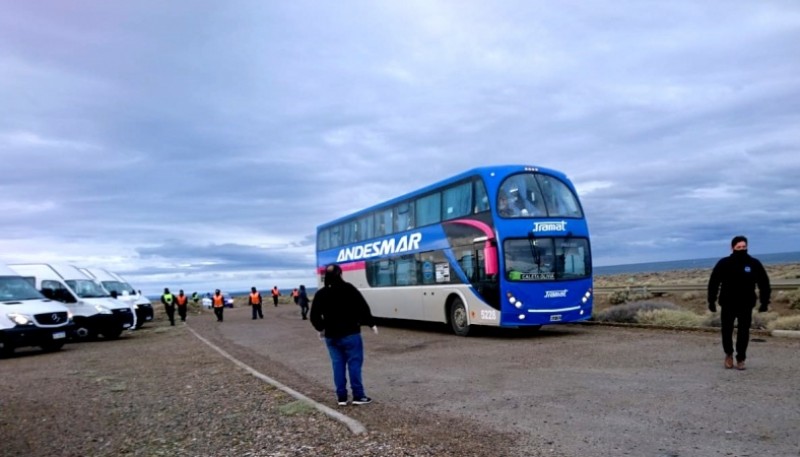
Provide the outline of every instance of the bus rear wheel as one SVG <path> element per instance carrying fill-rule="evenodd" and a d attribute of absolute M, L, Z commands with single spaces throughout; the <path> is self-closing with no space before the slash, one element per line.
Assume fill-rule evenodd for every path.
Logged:
<path fill-rule="evenodd" d="M 468 336 L 471 330 L 467 313 L 465 306 L 460 298 L 455 298 L 452 302 L 450 308 L 450 323 L 454 333 L 459 336 Z"/>

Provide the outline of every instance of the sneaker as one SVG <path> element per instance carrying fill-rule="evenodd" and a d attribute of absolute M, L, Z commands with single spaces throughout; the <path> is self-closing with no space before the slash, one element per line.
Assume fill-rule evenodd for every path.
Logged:
<path fill-rule="evenodd" d="M 372 399 L 368 397 L 365 396 L 357 399 L 354 399 L 352 403 L 355 405 L 361 405 L 368 404 L 372 402 Z"/>
<path fill-rule="evenodd" d="M 726 355 L 724 363 L 725 368 L 728 369 L 732 369 L 734 365 L 733 359 L 732 355 Z"/>
<path fill-rule="evenodd" d="M 348 403 L 347 398 L 341 399 L 341 398 L 337 400 L 337 404 L 340 406 L 346 406 Z"/>
<path fill-rule="evenodd" d="M 746 369 L 744 361 L 738 361 L 736 365 L 736 369 L 739 370 L 744 370 Z"/>

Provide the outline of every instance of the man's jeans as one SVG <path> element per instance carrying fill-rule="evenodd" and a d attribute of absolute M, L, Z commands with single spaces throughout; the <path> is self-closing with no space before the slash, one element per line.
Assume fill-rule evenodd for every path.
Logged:
<path fill-rule="evenodd" d="M 347 384 L 346 373 L 349 374 L 350 384 L 354 399 L 359 399 L 366 396 L 364 390 L 361 373 L 363 361 L 363 341 L 360 333 L 356 333 L 339 338 L 326 338 L 325 340 L 331 358 L 333 370 L 333 374 L 337 397 L 340 400 L 347 398 Z"/>

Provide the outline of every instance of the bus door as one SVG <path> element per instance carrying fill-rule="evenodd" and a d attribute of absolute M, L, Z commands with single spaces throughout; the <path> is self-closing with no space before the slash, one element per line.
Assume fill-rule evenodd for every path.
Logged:
<path fill-rule="evenodd" d="M 445 313 L 445 303 L 447 296 L 447 291 L 448 287 L 441 287 L 451 284 L 451 268 L 447 259 L 442 251 L 428 251 L 417 255 L 420 272 L 419 280 L 421 285 L 418 289 L 420 296 L 418 297 L 424 311 L 424 319 L 429 320 L 443 322 L 446 320 Z"/>

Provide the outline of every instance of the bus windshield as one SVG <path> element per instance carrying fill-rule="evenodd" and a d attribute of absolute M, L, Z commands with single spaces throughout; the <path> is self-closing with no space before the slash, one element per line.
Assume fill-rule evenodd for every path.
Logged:
<path fill-rule="evenodd" d="M 510 281 L 550 281 L 564 279 L 575 279 L 589 277 L 591 272 L 591 261 L 587 239 L 553 238 L 537 238 L 535 239 L 506 239 L 504 243 L 505 277 Z"/>
<path fill-rule="evenodd" d="M 514 218 L 539 217 L 583 217 L 577 198 L 563 182 L 551 176 L 530 172 L 525 172 L 513 175 L 505 179 L 500 187 L 498 195 L 498 213 L 501 217 Z"/>

